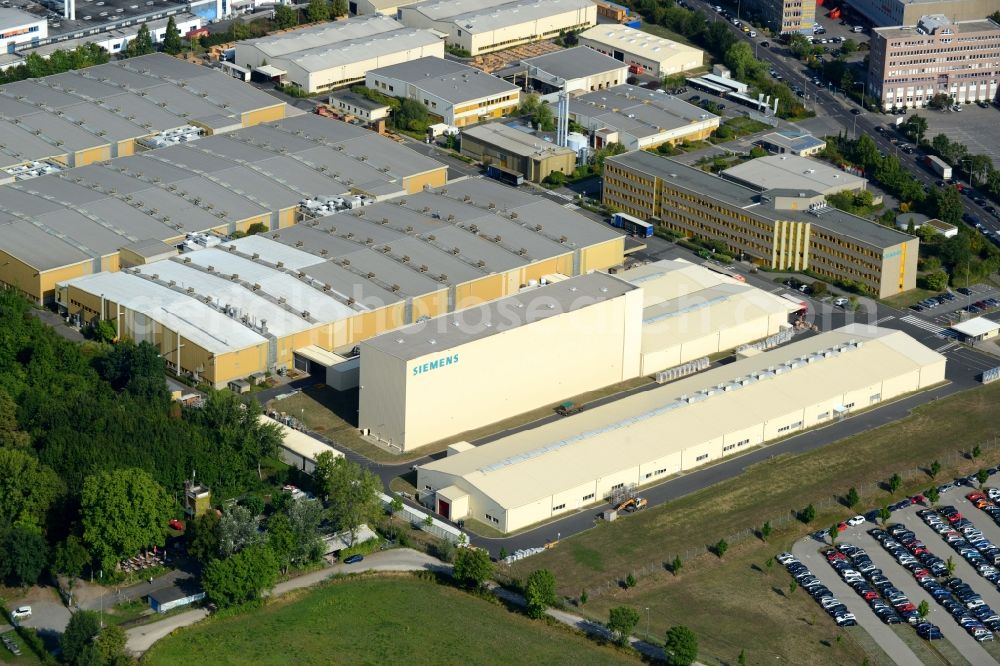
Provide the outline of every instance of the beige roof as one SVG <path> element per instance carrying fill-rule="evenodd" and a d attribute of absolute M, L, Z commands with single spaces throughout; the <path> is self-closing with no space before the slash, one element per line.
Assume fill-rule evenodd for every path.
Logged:
<path fill-rule="evenodd" d="M 278 425 L 282 432 L 283 436 L 282 446 L 299 455 L 314 462 L 320 453 L 331 452 L 335 458 L 343 457 L 343 453 L 324 443 L 302 432 L 293 429 L 265 415 L 261 414 L 257 419 L 263 424 L 273 424 Z"/>
<path fill-rule="evenodd" d="M 640 465 L 739 430 L 782 417 L 805 406 L 829 400 L 831 396 L 865 387 L 928 365 L 940 364 L 945 358 L 902 332 L 856 324 L 791 343 L 778 349 L 720 367 L 540 426 L 425 465 L 425 469 L 461 477 L 506 509 L 517 508 L 592 481 Z M 861 343 L 808 363 L 799 360 L 853 341 Z M 789 362 L 799 365 L 777 373 L 769 370 Z M 733 390 L 717 390 L 720 385 L 733 386 Z M 692 403 L 680 399 L 697 396 Z M 737 386 L 736 379 L 750 382 Z"/>
<path fill-rule="evenodd" d="M 326 350 L 316 345 L 309 345 L 294 350 L 295 354 L 326 367 L 330 367 L 334 365 L 344 362 L 346 359 L 338 354 Z"/>
<path fill-rule="evenodd" d="M 579 34 L 579 39 L 590 40 L 654 61 L 663 62 L 679 55 L 687 57 L 700 53 L 700 49 L 653 35 L 623 24 L 600 24 Z"/>
<path fill-rule="evenodd" d="M 729 277 L 682 259 L 675 260 L 663 260 L 636 267 L 619 274 L 621 278 L 643 289 L 643 307 L 645 308 L 723 284 L 743 284 Z"/>

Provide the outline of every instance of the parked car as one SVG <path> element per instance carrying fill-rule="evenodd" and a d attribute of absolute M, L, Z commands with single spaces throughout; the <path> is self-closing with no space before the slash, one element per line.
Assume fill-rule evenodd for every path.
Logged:
<path fill-rule="evenodd" d="M 19 620 L 27 618 L 32 616 L 32 610 L 31 606 L 21 606 L 17 608 L 11 612 L 11 618 L 15 620 Z"/>
<path fill-rule="evenodd" d="M 363 555 L 359 554 L 355 554 L 350 556 L 344 560 L 344 564 L 352 564 L 360 562 L 364 559 Z"/>

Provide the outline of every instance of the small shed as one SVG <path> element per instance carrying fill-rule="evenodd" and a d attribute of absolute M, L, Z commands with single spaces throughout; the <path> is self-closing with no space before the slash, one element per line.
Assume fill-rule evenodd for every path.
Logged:
<path fill-rule="evenodd" d="M 984 317 L 975 317 L 951 326 L 950 329 L 959 334 L 964 341 L 979 341 L 991 339 L 997 336 L 1000 331 L 1000 324 Z"/>
<path fill-rule="evenodd" d="M 165 613 L 175 608 L 192 604 L 205 598 L 205 592 L 198 587 L 191 579 L 179 581 L 174 585 L 151 592 L 148 596 L 150 608 L 156 613 Z"/>
<path fill-rule="evenodd" d="M 227 385 L 229 389 L 238 394 L 245 394 L 250 392 L 251 388 L 250 382 L 240 379 L 239 379 L 229 381 Z"/>

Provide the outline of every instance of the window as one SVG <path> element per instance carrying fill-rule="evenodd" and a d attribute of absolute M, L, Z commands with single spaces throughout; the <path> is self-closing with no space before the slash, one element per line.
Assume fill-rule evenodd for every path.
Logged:
<path fill-rule="evenodd" d="M 854 407 L 855 403 L 853 402 L 850 403 L 845 405 L 844 404 L 845 409 L 850 409 Z"/>
<path fill-rule="evenodd" d="M 726 452 L 732 450 L 736 448 L 736 444 L 730 444 L 732 445 L 724 446 L 723 448 L 723 452 Z"/>
<path fill-rule="evenodd" d="M 817 415 L 817 420 L 824 420 L 830 417 L 830 413 L 831 412 L 827 411 Z"/>
<path fill-rule="evenodd" d="M 433 490 L 431 486 L 429 485 L 425 485 L 425 490 L 431 491 Z"/>
<path fill-rule="evenodd" d="M 586 501 L 593 500 L 595 496 L 595 494 L 594 493 L 590 493 L 582 498 L 582 501 Z"/>
<path fill-rule="evenodd" d="M 664 467 L 663 469 L 656 470 L 654 473 L 654 475 L 660 475 L 666 472 L 667 471 Z"/>
<path fill-rule="evenodd" d="M 706 453 L 696 457 L 696 461 L 701 461 L 707 459 L 709 456 L 710 455 Z"/>
<path fill-rule="evenodd" d="M 653 473 L 646 473 L 644 476 L 645 479 L 651 478 L 652 474 Z"/>
<path fill-rule="evenodd" d="M 611 487 L 611 490 L 615 490 L 620 489 L 624 487 L 624 483 L 618 483 Z"/>
<path fill-rule="evenodd" d="M 487 521 L 492 523 L 495 524 L 499 524 L 499 519 L 494 517 L 487 513 L 488 514 L 484 514 L 485 517 Z"/>
<path fill-rule="evenodd" d="M 557 511 L 565 509 L 566 504 L 565 503 L 552 507 L 552 511 Z"/>
<path fill-rule="evenodd" d="M 877 402 L 881 400 L 881 393 L 877 393 L 870 396 L 870 402 L 872 403 Z"/>

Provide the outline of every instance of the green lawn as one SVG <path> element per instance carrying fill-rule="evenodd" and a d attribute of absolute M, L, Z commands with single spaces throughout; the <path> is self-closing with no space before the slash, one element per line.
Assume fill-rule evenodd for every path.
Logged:
<path fill-rule="evenodd" d="M 536 664 L 578 663 L 587 665 L 633 663 L 639 660 L 609 647 L 600 646 L 570 630 L 535 621 L 458 590 L 411 576 L 345 579 L 299 595 L 293 595 L 242 615 L 210 619 L 194 627 L 183 629 L 156 644 L 141 662 L 148 665 L 191 664 L 234 665 L 307 664 L 476 664 L 499 663 Z"/>
<path fill-rule="evenodd" d="M 767 559 L 810 530 L 821 529 L 856 512 L 831 502 L 852 487 L 862 490 L 861 507 L 867 510 L 895 498 L 873 484 L 940 459 L 943 479 L 1000 463 L 1000 447 L 985 447 L 979 460 L 966 460 L 961 454 L 1000 433 L 995 414 L 1000 388 L 997 383 L 939 400 L 916 410 L 911 416 L 809 453 L 780 456 L 749 468 L 740 477 L 652 509 L 562 540 L 558 547 L 512 565 L 512 575 L 523 579 L 532 569 L 545 568 L 555 572 L 560 593 L 574 599 L 585 589 L 595 590 L 582 612 L 604 620 L 610 607 L 625 604 L 650 611 L 653 636 L 660 636 L 671 624 L 688 623 L 702 639 L 704 663 L 734 663 L 740 649 L 747 649 L 753 663 L 794 663 L 807 653 L 812 664 L 860 663 L 861 648 L 851 632 L 838 632 L 803 593 L 786 597 L 788 579 L 765 567 Z M 706 545 L 745 530 L 759 528 L 765 520 L 787 517 L 810 502 L 817 504 L 818 516 L 810 527 L 794 521 L 774 530 L 768 544 L 754 538 L 732 547 L 722 560 L 706 553 Z M 904 477 L 903 492 L 923 490 L 932 483 L 923 471 Z M 681 573 L 675 578 L 662 565 L 678 554 L 687 554 Z M 613 584 L 634 570 L 640 579 L 636 587 L 626 591 Z"/>

